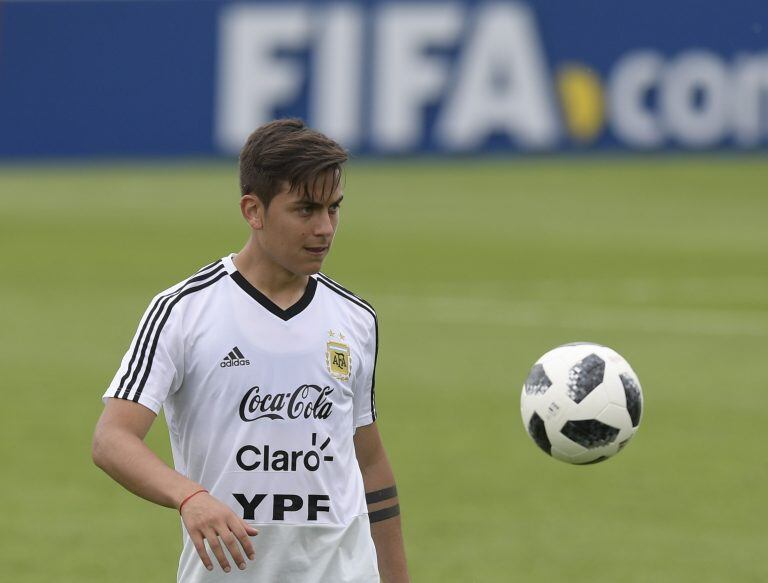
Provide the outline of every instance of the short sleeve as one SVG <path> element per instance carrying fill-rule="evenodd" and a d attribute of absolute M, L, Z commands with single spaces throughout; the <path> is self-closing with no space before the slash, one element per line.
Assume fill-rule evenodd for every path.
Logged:
<path fill-rule="evenodd" d="M 171 311 L 174 293 L 159 294 L 152 301 L 142 317 L 137 330 L 116 374 L 102 398 L 105 404 L 108 398 L 119 398 L 133 401 L 143 405 L 158 414 L 166 398 L 180 387 L 183 380 L 184 362 L 183 345 L 179 309 Z"/>
<path fill-rule="evenodd" d="M 355 428 L 373 423 L 377 417 L 375 402 L 375 382 L 379 340 L 378 335 L 378 322 L 375 313 L 371 310 L 370 324 L 367 337 L 362 346 L 361 364 L 362 370 L 356 377 L 356 384 L 354 388 L 353 405 Z"/>

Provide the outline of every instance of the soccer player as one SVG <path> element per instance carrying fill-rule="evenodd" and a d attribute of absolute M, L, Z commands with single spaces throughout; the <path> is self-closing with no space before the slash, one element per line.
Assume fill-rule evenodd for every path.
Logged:
<path fill-rule="evenodd" d="M 240 154 L 241 212 L 251 230 L 243 250 L 215 261 L 152 299 L 104 399 L 105 407 L 93 435 L 93 461 L 126 489 L 157 504 L 177 509 L 184 527 L 178 578 L 179 582 L 356 583 L 408 581 L 394 477 L 377 429 L 374 389 L 378 339 L 377 316 L 372 306 L 320 272 L 338 226 L 342 197 L 342 167 L 348 156 L 338 144 L 296 120 L 279 120 L 258 128 L 248 139 Z M 175 470 L 168 467 L 142 441 L 162 406 L 169 429 Z"/>

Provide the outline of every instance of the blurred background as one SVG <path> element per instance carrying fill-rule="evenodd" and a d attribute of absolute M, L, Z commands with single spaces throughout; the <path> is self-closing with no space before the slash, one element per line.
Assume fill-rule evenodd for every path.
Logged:
<path fill-rule="evenodd" d="M 0 1 L 0 445 L 0 579 L 18 582 L 173 581 L 181 539 L 177 514 L 132 497 L 90 463 L 90 437 L 102 405 L 100 400 L 152 296 L 224 254 L 240 250 L 248 232 L 238 210 L 237 152 L 252 129 L 276 117 L 297 116 L 341 141 L 351 151 L 341 229 L 324 271 L 374 304 L 380 316 L 381 344 L 377 386 L 378 420 L 398 478 L 409 562 L 415 582 L 767 582 L 766 427 L 768 405 L 768 7 L 764 0 L 645 2 L 468 1 L 20 1 Z M 544 456 L 525 433 L 519 414 L 519 391 L 533 361 L 555 345 L 584 340 L 610 345 L 629 360 L 643 384 L 646 410 L 638 435 L 619 456 L 596 466 L 572 467 Z M 161 417 L 147 439 L 169 461 L 167 432 Z"/>

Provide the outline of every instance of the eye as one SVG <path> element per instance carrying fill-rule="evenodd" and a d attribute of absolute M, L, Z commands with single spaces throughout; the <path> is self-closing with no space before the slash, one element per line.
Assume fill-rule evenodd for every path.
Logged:
<path fill-rule="evenodd" d="M 313 210 L 311 206 L 305 205 L 307 206 L 304 206 L 298 207 L 298 212 L 300 216 L 305 217 L 311 216 Z"/>
<path fill-rule="evenodd" d="M 340 209 L 340 203 L 338 203 L 331 205 L 329 208 L 329 213 L 332 214 L 337 214 Z"/>

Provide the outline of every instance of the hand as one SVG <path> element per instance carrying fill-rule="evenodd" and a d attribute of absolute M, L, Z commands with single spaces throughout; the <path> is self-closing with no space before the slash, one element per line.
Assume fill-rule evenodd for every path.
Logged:
<path fill-rule="evenodd" d="M 254 559 L 254 550 L 249 537 L 257 535 L 258 531 L 236 515 L 230 508 L 206 492 L 201 492 L 188 500 L 183 506 L 181 513 L 182 519 L 201 560 L 209 571 L 214 568 L 205 546 L 206 540 L 224 572 L 230 572 L 231 568 L 223 549 L 224 544 L 240 570 L 244 570 L 246 566 L 240 546 L 250 560 Z"/>

